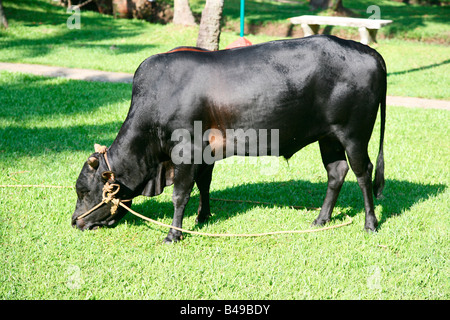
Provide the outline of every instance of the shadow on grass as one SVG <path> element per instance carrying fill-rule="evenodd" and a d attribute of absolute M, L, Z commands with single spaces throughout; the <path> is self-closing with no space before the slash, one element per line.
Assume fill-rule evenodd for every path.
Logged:
<path fill-rule="evenodd" d="M 20 0 L 21 7 L 5 5 L 5 11 L 7 16 L 11 23 L 15 22 L 25 27 L 54 26 L 63 26 L 62 28 L 54 29 L 41 29 L 43 36 L 35 39 L 24 36 L 5 38 L 2 42 L 6 48 L 21 48 L 21 52 L 22 58 L 44 56 L 50 53 L 54 48 L 62 45 L 73 48 L 86 47 L 95 50 L 106 50 L 108 53 L 111 44 L 115 43 L 118 46 L 114 49 L 115 54 L 123 54 L 147 50 L 153 46 L 149 44 L 118 44 L 119 40 L 135 36 L 142 33 L 142 21 L 114 19 L 110 16 L 81 12 L 80 20 L 81 24 L 80 29 L 70 29 L 66 27 L 67 20 L 72 14 L 72 12 L 67 13 L 67 8 L 59 7 L 44 1 L 40 1 Z M 91 41 L 104 41 L 109 40 L 110 44 L 92 44 Z M 16 59 L 3 59 L 3 62 L 13 61 Z M 65 58 L 71 60 L 70 55 Z"/>
<path fill-rule="evenodd" d="M 88 155 L 92 150 L 93 142 L 109 145 L 119 130 L 125 117 L 106 123 L 95 124 L 88 120 L 99 108 L 110 106 L 117 109 L 117 103 L 124 103 L 128 105 L 131 98 L 131 84 L 89 82 L 70 80 L 56 80 L 51 78 L 22 74 L 12 74 L 6 73 L 5 79 L 0 79 L 0 95 L 2 103 L 0 105 L 0 120 L 4 121 L 5 125 L 0 126 L 0 154 L 4 157 L 38 156 L 51 151 L 57 152 L 68 151 L 85 151 Z M 69 118 L 80 115 L 87 120 L 84 125 Z M 59 125 L 65 119 L 74 122 L 76 125 Z M 44 124 L 37 127 L 37 123 Z"/>
<path fill-rule="evenodd" d="M 211 198 L 216 198 L 234 200 L 246 200 L 273 203 L 274 205 L 217 201 L 211 201 L 211 207 L 212 217 L 204 224 L 197 224 L 193 230 L 201 230 L 204 225 L 211 224 L 226 220 L 245 213 L 256 207 L 264 207 L 271 208 L 275 206 L 287 207 L 292 206 L 321 207 L 327 186 L 326 182 L 316 183 L 300 180 L 292 181 L 255 183 L 237 186 L 218 191 L 211 191 Z M 388 179 L 386 182 L 385 195 L 384 199 L 375 201 L 375 206 L 381 206 L 381 216 L 378 229 L 391 217 L 402 214 L 416 204 L 435 197 L 446 190 L 447 186 L 442 184 L 422 184 L 405 181 Z M 342 189 L 337 204 L 352 218 L 358 214 L 364 215 L 364 207 L 362 194 L 357 182 L 346 181 Z M 144 202 L 133 206 L 134 210 L 153 219 L 159 220 L 173 217 L 173 206 L 171 201 L 156 202 L 149 199 Z M 199 198 L 198 194 L 192 196 L 186 208 L 185 217 L 196 215 Z M 151 228 L 157 227 L 128 213 L 124 219 L 128 223 L 139 225 L 146 225 Z M 336 213 L 336 208 L 331 220 L 335 221 L 346 220 L 345 215 Z M 319 212 L 318 210 L 310 222 L 315 219 Z"/>
<path fill-rule="evenodd" d="M 123 121 L 116 121 L 105 124 L 93 125 L 81 125 L 62 128 L 33 128 L 11 127 L 0 127 L 0 153 L 4 160 L 8 158 L 29 157 L 41 156 L 50 152 L 61 152 L 69 150 L 74 152 L 81 151 L 86 153 L 86 157 L 93 152 L 93 147 L 94 143 L 99 143 L 105 145 L 110 145 L 113 140 L 115 135 L 119 130 Z"/>
<path fill-rule="evenodd" d="M 291 17 L 307 14 L 312 14 L 310 10 L 309 5 L 303 2 L 291 2 L 285 1 L 284 3 L 276 2 L 264 2 L 263 4 L 259 1 L 253 1 L 245 0 L 245 22 L 248 24 L 273 22 L 275 20 L 285 20 Z M 238 0 L 232 1 L 225 1 L 223 12 L 223 18 L 225 21 L 230 20 L 239 20 L 240 16 L 240 1 Z"/>
<path fill-rule="evenodd" d="M 450 63 L 450 58 L 439 63 L 436 63 L 429 65 L 411 69 L 387 73 L 387 76 L 396 75 L 401 75 L 406 74 L 412 72 L 425 70 L 441 66 Z"/>
<path fill-rule="evenodd" d="M 380 10 L 380 19 L 386 19 L 393 20 L 393 23 L 382 28 L 380 32 L 389 37 L 397 37 L 404 38 L 407 33 L 413 30 L 417 30 L 416 38 L 420 39 L 422 35 L 421 29 L 426 28 L 428 24 L 440 24 L 445 25 L 448 20 L 448 16 L 449 8 L 444 6 L 426 6 L 401 4 L 397 1 L 390 4 L 385 3 L 379 6 Z M 306 15 L 318 15 L 323 14 L 320 9 L 311 11 L 309 5 L 306 1 L 297 2 L 293 1 L 265 2 L 262 5 L 261 1 L 251 1 L 247 0 L 245 4 L 246 13 L 245 21 L 250 33 L 257 31 L 259 26 L 276 21 L 287 23 L 287 19 L 295 16 Z M 368 1 L 354 0 L 349 3 L 344 2 L 344 7 L 350 10 L 357 16 L 361 18 L 369 18 L 373 12 L 367 12 L 368 6 L 375 4 Z M 223 9 L 225 22 L 230 20 L 239 21 L 239 0 L 225 1 L 224 10 Z M 446 43 L 444 34 L 436 37 L 441 38 Z"/>
<path fill-rule="evenodd" d="M 428 24 L 433 23 L 446 24 L 448 20 L 448 8 L 436 6 L 399 5 L 395 5 L 397 6 L 381 7 L 381 19 L 389 19 L 393 20 L 393 23 L 381 29 L 386 35 L 395 37 L 397 36 L 401 38 L 403 35 L 412 30 L 418 30 L 424 27 Z"/>
<path fill-rule="evenodd" d="M 111 104 L 126 100 L 131 100 L 131 85 L 119 83 L 88 82 L 76 80 L 58 79 L 25 74 L 15 73 L 6 77 L 4 82 L 0 80 L 0 94 L 2 103 L 0 105 L 0 119 L 7 119 L 16 120 L 21 122 L 35 118 L 42 119 L 47 117 L 51 119 L 56 115 L 72 115 L 92 112 L 105 105 Z"/>

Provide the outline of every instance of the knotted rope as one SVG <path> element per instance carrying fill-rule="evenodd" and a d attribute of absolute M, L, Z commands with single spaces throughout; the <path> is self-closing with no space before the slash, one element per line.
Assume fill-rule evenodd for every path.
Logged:
<path fill-rule="evenodd" d="M 102 201 L 93 208 L 79 216 L 77 219 L 80 219 L 86 216 L 100 207 L 104 204 L 112 202 L 111 213 L 115 214 L 119 206 L 122 207 L 132 214 L 146 221 L 167 228 L 171 228 L 185 233 L 203 236 L 216 237 L 257 237 L 281 234 L 291 234 L 310 233 L 323 231 L 343 227 L 350 224 L 354 221 L 350 216 L 346 215 L 349 221 L 341 224 L 320 228 L 304 230 L 297 230 L 279 231 L 260 233 L 246 234 L 248 233 L 238 234 L 230 234 L 228 233 L 222 234 L 199 232 L 176 227 L 168 224 L 163 223 L 145 216 L 133 210 L 122 202 L 124 202 L 132 200 L 122 200 L 113 197 L 119 192 L 120 185 L 106 183 L 103 192 Z M 63 188 L 72 189 L 75 187 L 67 186 L 41 185 L 0 185 L 0 188 L 56 188 L 61 189 Z M 210 198 L 214 201 L 223 201 L 241 203 L 250 203 L 272 205 L 274 205 L 269 203 L 246 200 L 237 200 Z M 304 207 L 292 206 L 288 206 L 297 209 L 303 208 Z M 307 208 L 311 210 L 319 210 L 319 208 Z M 116 191 L 112 189 L 116 187 Z"/>
<path fill-rule="evenodd" d="M 352 218 L 346 215 L 351 221 L 336 225 L 314 229 L 279 231 L 260 233 L 245 233 L 239 234 L 227 233 L 223 234 L 199 232 L 185 229 L 163 223 L 152 219 L 140 214 L 124 204 L 123 202 L 128 202 L 132 200 L 123 200 L 115 197 L 118 193 L 121 185 L 107 181 L 104 186 L 102 193 L 102 201 L 88 211 L 77 217 L 77 220 L 82 219 L 100 207 L 104 204 L 113 203 L 110 209 L 111 215 L 115 214 L 120 206 L 122 207 L 132 214 L 142 219 L 157 225 L 190 234 L 213 237 L 257 237 L 281 234 L 291 234 L 310 233 L 323 231 L 342 227 L 350 224 L 353 222 Z M 74 187 L 46 185 L 0 185 L 0 188 L 72 188 Z M 107 157 L 107 147 L 95 144 L 95 151 L 104 155 L 105 161 L 110 171 L 111 171 L 111 167 Z M 211 198 L 211 200 L 244 203 L 253 203 L 270 205 L 274 205 L 266 202 L 247 201 L 243 200 L 215 199 Z M 297 206 L 288 206 L 297 209 L 319 210 L 321 208 L 309 208 Z"/>
<path fill-rule="evenodd" d="M 85 217 L 103 205 L 103 204 L 112 203 L 110 210 L 111 215 L 113 215 L 117 212 L 119 205 L 123 202 L 128 202 L 132 200 L 122 200 L 114 197 L 119 192 L 120 188 L 120 185 L 118 184 L 106 182 L 106 183 L 103 188 L 102 195 L 102 201 L 98 204 L 86 212 L 77 217 L 77 221 Z"/>

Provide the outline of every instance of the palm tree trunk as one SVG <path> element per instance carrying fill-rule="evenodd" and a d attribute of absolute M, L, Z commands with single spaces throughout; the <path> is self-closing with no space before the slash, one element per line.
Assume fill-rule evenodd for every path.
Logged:
<path fill-rule="evenodd" d="M 8 24 L 4 11 L 2 3 L 2 0 L 0 0 L 0 28 L 2 25 L 5 29 L 8 28 Z"/>
<path fill-rule="evenodd" d="M 205 49 L 215 51 L 219 49 L 219 43 L 220 39 L 221 27 L 220 22 L 221 22 L 224 0 L 206 0 L 205 8 L 202 13 L 199 32 L 197 42 L 197 46 Z"/>
<path fill-rule="evenodd" d="M 188 0 L 174 0 L 174 12 L 173 23 L 176 24 L 180 25 L 189 26 L 196 25 L 196 23 L 194 17 L 190 8 Z"/>

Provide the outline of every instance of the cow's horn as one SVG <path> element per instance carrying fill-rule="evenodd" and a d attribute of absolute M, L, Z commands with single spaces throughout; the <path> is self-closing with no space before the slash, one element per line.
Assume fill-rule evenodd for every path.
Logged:
<path fill-rule="evenodd" d="M 99 159 L 98 159 L 95 157 L 91 156 L 91 158 L 90 156 L 87 162 L 90 167 L 94 169 L 97 169 L 99 165 Z"/>
<path fill-rule="evenodd" d="M 102 146 L 99 144 L 94 144 L 94 146 L 95 152 L 102 153 L 102 154 L 106 153 L 107 148 L 106 146 Z"/>

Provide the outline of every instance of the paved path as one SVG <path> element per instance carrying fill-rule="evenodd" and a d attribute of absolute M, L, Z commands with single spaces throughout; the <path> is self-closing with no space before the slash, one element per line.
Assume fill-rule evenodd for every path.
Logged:
<path fill-rule="evenodd" d="M 133 78 L 133 74 L 125 73 L 108 72 L 95 70 L 49 66 L 30 64 L 26 64 L 6 63 L 0 62 L 0 70 L 27 73 L 52 77 L 63 77 L 71 79 L 91 81 L 110 82 L 114 82 L 131 83 Z"/>
<path fill-rule="evenodd" d="M 387 96 L 387 105 L 394 106 L 415 107 L 433 109 L 441 109 L 450 110 L 450 101 L 446 100 L 438 100 L 419 98 L 409 97 Z"/>
<path fill-rule="evenodd" d="M 112 82 L 131 83 L 133 78 L 133 74 L 101 71 L 84 69 L 59 67 L 30 64 L 6 63 L 0 62 L 0 70 L 27 73 L 52 77 L 63 77 L 71 79 L 91 81 Z M 414 107 L 425 108 L 450 110 L 450 101 L 444 100 L 437 100 L 409 97 L 405 97 L 387 96 L 387 105 L 394 106 Z"/>

